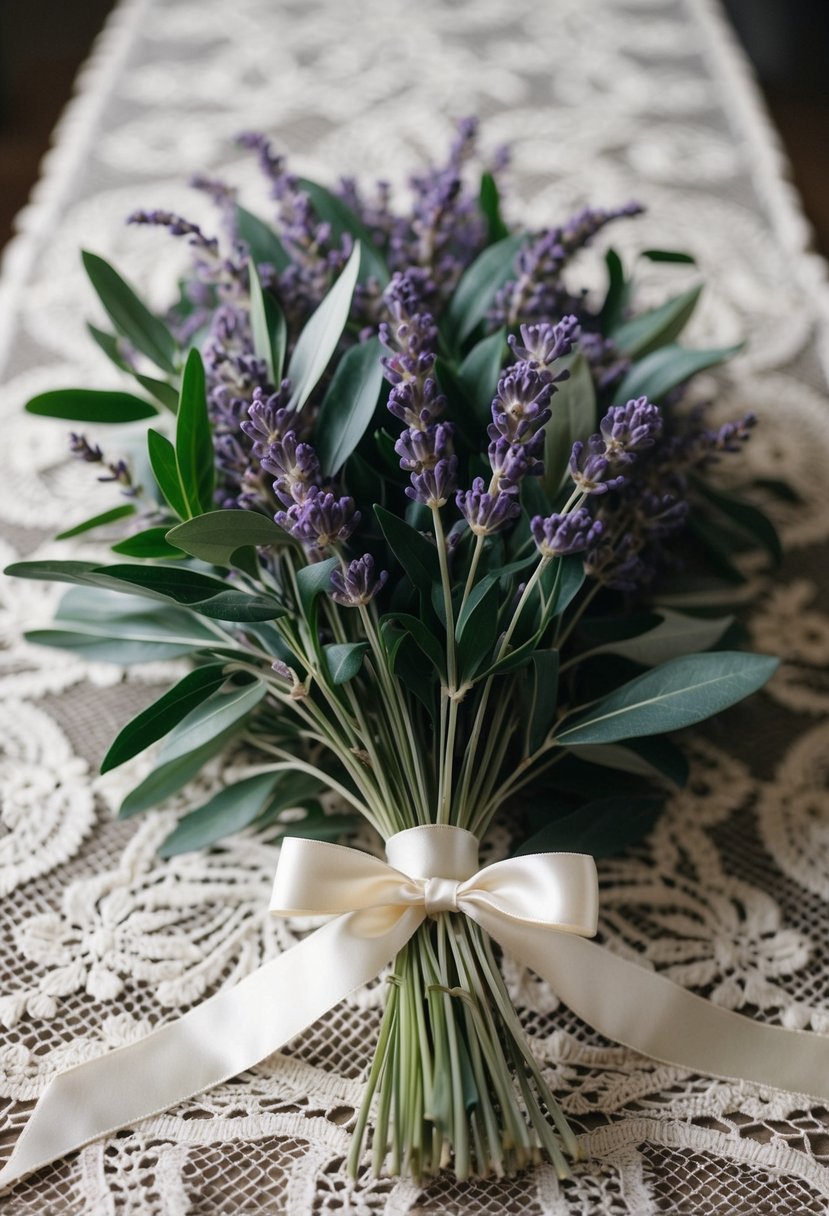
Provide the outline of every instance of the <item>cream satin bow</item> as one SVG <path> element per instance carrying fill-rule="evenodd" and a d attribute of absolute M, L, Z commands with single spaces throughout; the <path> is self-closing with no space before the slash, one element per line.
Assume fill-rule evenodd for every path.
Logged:
<path fill-rule="evenodd" d="M 715 1006 L 663 978 L 584 939 L 596 929 L 597 883 L 594 860 L 581 854 L 535 854 L 498 862 L 477 871 L 478 840 L 464 829 L 429 824 L 400 833 L 387 842 L 388 863 L 352 849 L 292 837 L 283 844 L 270 908 L 277 915 L 334 914 L 336 918 L 229 990 L 222 991 L 182 1017 L 139 1040 L 60 1074 L 48 1084 L 0 1177 L 2 1188 L 82 1145 L 165 1110 L 248 1069 L 280 1048 L 352 992 L 376 977 L 429 915 L 449 911 L 470 916 L 510 954 L 536 971 L 570 1009 L 605 1036 L 662 1061 L 694 1071 L 791 1090 L 824 1102 L 829 1100 L 829 1038 L 764 1025 Z"/>

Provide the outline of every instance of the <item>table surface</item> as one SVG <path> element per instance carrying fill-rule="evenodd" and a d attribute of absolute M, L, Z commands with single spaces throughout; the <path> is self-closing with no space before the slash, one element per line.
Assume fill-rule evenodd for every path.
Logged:
<path fill-rule="evenodd" d="M 178 255 L 159 233 L 125 228 L 122 218 L 139 205 L 203 214 L 184 180 L 197 169 L 226 176 L 259 208 L 255 168 L 231 143 L 240 129 L 266 128 L 297 170 L 329 180 L 349 170 L 402 183 L 410 167 L 447 145 L 450 117 L 479 113 L 486 143 L 514 146 L 510 208 L 538 225 L 558 222 L 585 200 L 608 205 L 636 197 L 648 206 L 647 226 L 619 225 L 611 239 L 629 257 L 642 245 L 690 249 L 709 284 L 689 339 L 704 345 L 749 339 L 747 348 L 715 385 L 724 417 L 752 408 L 762 419 L 748 453 L 754 472 L 790 480 L 800 500 L 772 505 L 789 554 L 774 576 L 750 570 L 752 643 L 785 659 L 768 690 L 689 741 L 694 775 L 642 847 L 600 866 L 605 943 L 723 1005 L 761 1019 L 829 1034 L 827 983 L 829 619 L 821 609 L 829 520 L 827 400 L 829 293 L 757 92 L 713 0 L 422 0 L 414 7 L 367 0 L 202 0 L 125 0 L 116 11 L 80 81 L 0 276 L 0 364 L 3 449 L 0 507 L 2 560 L 71 555 L 50 536 L 114 500 L 84 466 L 68 462 L 62 427 L 21 414 L 30 394 L 72 383 L 108 385 L 110 374 L 83 331 L 96 310 L 79 268 L 80 245 L 107 255 L 162 305 L 172 289 Z M 829 1210 L 828 1115 L 802 1098 L 687 1074 L 603 1041 L 566 1011 L 535 978 L 510 967 L 507 979 L 548 1077 L 578 1131 L 587 1159 L 563 1189 L 545 1165 L 512 1182 L 418 1187 L 404 1180 L 346 1183 L 341 1167 L 378 1017 L 378 988 L 356 995 L 282 1054 L 226 1085 L 39 1173 L 4 1200 L 7 1213 L 137 1214 L 416 1213 L 643 1216 L 653 1213 L 823 1213 Z M 240 773 L 220 760 L 166 809 L 123 823 L 112 814 L 144 762 L 99 778 L 96 766 L 117 726 L 156 694 L 169 668 L 124 671 L 26 644 L 22 630 L 47 625 L 59 592 L 46 584 L 6 581 L 0 590 L 3 834 L 0 838 L 0 1093 L 8 1143 L 53 1072 L 144 1032 L 254 968 L 308 927 L 266 919 L 275 850 L 249 831 L 211 852 L 160 862 L 154 851 L 180 809 Z M 655 299 L 690 276 L 683 267 L 645 273 L 642 299 Z M 600 256 L 583 261 L 584 283 L 599 285 Z"/>

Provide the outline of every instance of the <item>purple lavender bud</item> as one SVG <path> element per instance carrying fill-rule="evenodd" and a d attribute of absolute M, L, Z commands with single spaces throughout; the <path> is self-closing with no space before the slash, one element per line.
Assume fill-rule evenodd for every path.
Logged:
<path fill-rule="evenodd" d="M 655 567 L 644 559 L 639 550 L 639 544 L 634 534 L 625 532 L 615 543 L 600 543 L 588 552 L 584 561 L 584 568 L 587 576 L 612 589 L 622 591 L 635 591 L 652 580 L 656 572 Z"/>
<path fill-rule="evenodd" d="M 540 371 L 527 363 L 519 363 L 498 381 L 497 395 L 491 406 L 493 422 L 487 429 L 490 440 L 497 442 L 499 436 L 503 436 L 511 442 L 524 442 L 533 436 L 537 430 L 549 420 L 551 413 L 547 407 L 553 390 L 551 379 L 548 373 Z"/>
<path fill-rule="evenodd" d="M 315 451 L 311 445 L 298 441 L 295 431 L 289 430 L 278 440 L 268 446 L 266 454 L 260 459 L 262 468 L 275 476 L 274 489 L 280 501 L 287 506 L 306 499 L 310 491 L 321 478 L 321 471 Z"/>
<path fill-rule="evenodd" d="M 358 525 L 361 517 L 352 498 L 345 496 L 339 498 L 312 485 L 301 504 L 296 502 L 285 511 L 277 512 L 274 517 L 276 523 L 309 548 L 323 550 L 339 541 L 346 540 Z"/>
<path fill-rule="evenodd" d="M 515 491 L 525 476 L 540 476 L 543 472 L 543 464 L 540 458 L 543 448 L 543 433 L 539 432 L 527 443 L 513 444 L 503 436 L 491 442 L 488 448 L 489 463 L 493 473 L 493 482 L 498 489 Z"/>
<path fill-rule="evenodd" d="M 600 431 L 605 443 L 605 454 L 612 463 L 629 463 L 635 459 L 636 453 L 653 446 L 662 429 L 663 421 L 659 408 L 648 401 L 647 397 L 643 396 L 619 406 L 611 407 L 600 423 Z"/>
<path fill-rule="evenodd" d="M 582 551 L 594 544 L 601 537 L 603 530 L 602 522 L 594 519 L 585 507 L 581 507 L 574 511 L 566 514 L 553 514 L 546 518 L 539 516 L 533 517 L 530 526 L 532 535 L 538 549 L 543 557 L 558 557 Z"/>
<path fill-rule="evenodd" d="M 438 509 L 445 504 L 457 488 L 457 456 L 439 459 L 433 468 L 426 467 L 421 472 L 411 473 L 411 487 L 405 488 L 405 494 L 414 501 L 420 502 L 432 509 Z"/>
<path fill-rule="evenodd" d="M 514 335 L 509 335 L 508 342 L 517 358 L 547 369 L 559 358 L 569 354 L 580 333 L 580 324 L 577 316 L 569 315 L 562 318 L 558 323 L 522 324 L 519 329 L 524 346 L 519 346 Z"/>
<path fill-rule="evenodd" d="M 476 477 L 469 491 L 459 491 L 456 495 L 456 503 L 461 513 L 467 521 L 471 530 L 477 535 L 484 536 L 491 535 L 503 528 L 520 514 L 520 506 L 514 494 L 506 490 L 502 490 L 494 494 L 488 492 L 482 478 Z"/>
<path fill-rule="evenodd" d="M 610 462 L 605 453 L 605 443 L 599 434 L 590 437 L 586 445 L 581 441 L 576 441 L 573 446 L 569 462 L 570 474 L 576 486 L 582 491 L 589 494 L 603 494 L 611 490 L 621 487 L 625 480 L 623 476 L 608 477 Z"/>
<path fill-rule="evenodd" d="M 69 438 L 69 446 L 71 454 L 78 459 L 90 463 L 103 462 L 103 452 L 99 445 L 90 444 L 85 435 L 71 432 Z"/>
<path fill-rule="evenodd" d="M 285 408 L 285 402 L 290 394 L 290 381 L 283 380 L 279 392 L 266 397 L 262 388 L 258 387 L 254 390 L 253 399 L 247 410 L 247 417 L 239 423 L 240 430 L 252 441 L 252 452 L 261 461 L 267 454 L 269 447 L 279 441 L 289 429 L 292 421 L 292 413 Z"/>
<path fill-rule="evenodd" d="M 373 557 L 368 553 L 354 560 L 344 569 L 334 569 L 331 574 L 332 596 L 337 603 L 347 607 L 355 607 L 369 603 L 380 591 L 387 581 L 389 576 L 387 571 L 382 571 L 375 578 L 374 571 L 375 564 Z"/>
<path fill-rule="evenodd" d="M 419 472 L 428 467 L 434 467 L 438 460 L 452 456 L 452 441 L 454 430 L 452 424 L 442 423 L 429 426 L 425 430 L 410 428 L 404 430 L 395 443 L 394 448 L 400 459 L 401 469 L 412 472 Z"/>

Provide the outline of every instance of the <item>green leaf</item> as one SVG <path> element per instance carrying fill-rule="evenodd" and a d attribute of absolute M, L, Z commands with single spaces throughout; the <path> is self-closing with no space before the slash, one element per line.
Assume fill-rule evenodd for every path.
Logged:
<path fill-rule="evenodd" d="M 420 618 L 411 614 L 395 612 L 383 617 L 381 624 L 391 620 L 403 626 L 421 651 L 429 660 L 442 679 L 446 680 L 446 657 L 443 646 Z"/>
<path fill-rule="evenodd" d="M 559 386 L 551 401 L 552 416 L 545 429 L 544 468 L 543 487 L 549 497 L 555 497 L 566 474 L 573 445 L 577 440 L 586 440 L 596 429 L 596 392 L 588 364 L 583 354 L 579 353 L 559 362 L 569 367 L 570 377 Z"/>
<path fill-rule="evenodd" d="M 370 424 L 376 408 L 383 381 L 380 340 L 374 337 L 348 350 L 339 363 L 323 400 L 315 426 L 315 445 L 324 476 L 335 476 L 357 446 Z"/>
<path fill-rule="evenodd" d="M 309 839 L 328 841 L 335 841 L 356 827 L 360 821 L 358 816 L 346 814 L 327 814 L 320 809 L 315 813 L 310 813 L 301 819 L 292 820 L 282 826 L 281 837 L 294 836 Z M 272 811 L 268 811 L 268 818 L 270 821 Z"/>
<path fill-rule="evenodd" d="M 178 407 L 179 394 L 178 389 L 168 382 L 143 375 L 129 369 L 138 383 L 166 409 L 175 414 Z"/>
<path fill-rule="evenodd" d="M 344 684 L 355 677 L 360 670 L 365 652 L 368 648 L 367 642 L 329 644 L 323 647 L 323 655 L 329 677 L 334 685 Z"/>
<path fill-rule="evenodd" d="M 289 541 L 286 532 L 267 516 L 256 512 L 238 509 L 227 509 L 210 511 L 176 526 L 167 532 L 167 540 L 187 553 L 208 563 L 220 566 L 230 566 L 233 553 L 244 547 L 284 546 Z"/>
<path fill-rule="evenodd" d="M 223 664 L 208 664 L 191 671 L 171 689 L 127 724 L 120 732 L 109 749 L 101 764 L 100 771 L 105 773 L 121 765 L 164 736 L 186 716 L 224 683 L 226 678 Z"/>
<path fill-rule="evenodd" d="M 138 589 L 138 593 L 188 606 L 196 605 L 207 599 L 226 593 L 227 585 L 224 581 L 187 568 L 166 564 L 162 566 L 124 564 L 96 567 L 92 573 L 99 581 L 99 585 L 126 584 L 128 589 Z"/>
<path fill-rule="evenodd" d="M 93 529 L 107 525 L 134 514 L 136 510 L 135 504 L 127 503 L 99 514 L 71 527 L 56 536 L 55 540 L 65 540 Z"/>
<path fill-rule="evenodd" d="M 419 532 L 397 516 L 375 504 L 374 511 L 388 545 L 414 584 L 428 595 L 431 595 L 432 584 L 441 580 L 439 559 L 436 547 Z"/>
<path fill-rule="evenodd" d="M 723 652 L 689 655 L 671 660 L 622 686 L 588 710 L 582 717 L 558 734 L 557 741 L 567 747 L 608 742 L 671 731 L 695 724 L 733 705 L 764 685 L 779 665 L 779 660 L 768 656 L 739 652 Z"/>
<path fill-rule="evenodd" d="M 291 259 L 275 231 L 267 224 L 252 213 L 237 205 L 235 215 L 238 235 L 247 247 L 251 258 L 257 265 L 270 264 L 279 272 L 284 271 L 291 263 Z"/>
<path fill-rule="evenodd" d="M 734 617 L 708 618 L 689 616 L 670 609 L 657 607 L 655 611 L 661 619 L 655 627 L 635 636 L 605 643 L 588 651 L 591 656 L 603 653 L 617 654 L 647 666 L 652 667 L 682 655 L 708 650 L 720 639 L 733 622 Z"/>
<path fill-rule="evenodd" d="M 475 345 L 463 361 L 459 369 L 458 376 L 471 402 L 476 421 L 484 428 L 491 420 L 491 404 L 496 392 L 499 375 L 503 366 L 508 348 L 505 339 L 505 330 L 501 328 Z"/>
<path fill-rule="evenodd" d="M 287 341 L 286 321 L 282 309 L 270 293 L 263 290 L 255 262 L 251 260 L 248 265 L 250 297 L 250 320 L 255 353 L 260 358 L 264 360 L 271 384 L 278 387 L 281 381 Z"/>
<path fill-rule="evenodd" d="M 234 724 L 220 736 L 211 739 L 201 747 L 171 760 L 162 763 L 131 791 L 123 801 L 118 813 L 118 818 L 127 818 L 156 806 L 186 785 L 203 767 L 221 751 L 222 746 L 238 732 L 238 724 Z"/>
<path fill-rule="evenodd" d="M 174 446 L 167 437 L 150 428 L 147 435 L 148 451 L 151 468 L 159 490 L 169 507 L 180 517 L 186 519 L 190 514 L 188 502 L 180 479 Z"/>
<path fill-rule="evenodd" d="M 213 693 L 183 719 L 168 737 L 159 755 L 162 764 L 166 764 L 221 738 L 232 727 L 237 726 L 262 700 L 267 692 L 265 684 L 257 679 L 243 685 L 235 685 Z"/>
<path fill-rule="evenodd" d="M 556 560 L 560 563 L 555 574 L 555 597 L 548 608 L 548 617 L 561 615 L 569 606 L 582 587 L 586 577 L 581 554 L 572 554 Z"/>
<path fill-rule="evenodd" d="M 5 568 L 4 573 L 9 576 L 51 582 L 64 582 L 87 586 L 95 586 L 95 581 L 91 574 L 98 568 L 95 562 L 47 560 L 49 561 L 15 562 Z"/>
<path fill-rule="evenodd" d="M 498 578 L 490 575 L 475 586 L 466 601 L 456 623 L 457 658 L 461 681 L 471 679 L 484 661 L 491 659 L 498 632 L 499 615 L 502 601 Z"/>
<path fill-rule="evenodd" d="M 629 741 L 623 744 L 601 744 L 580 746 L 574 754 L 584 762 L 647 778 L 663 785 L 668 783 L 681 789 L 686 784 L 689 774 L 689 764 L 682 750 L 668 738 L 661 736 L 653 736 Z"/>
<path fill-rule="evenodd" d="M 657 797 L 608 797 L 586 804 L 571 814 L 553 821 L 523 843 L 515 852 L 515 856 L 544 852 L 564 852 L 585 853 L 597 858 L 613 856 L 644 837 L 652 828 L 663 806 L 663 800 Z"/>
<path fill-rule="evenodd" d="M 324 561 L 311 564 L 299 569 L 296 575 L 296 581 L 300 604 L 303 614 L 310 623 L 314 620 L 314 606 L 318 597 L 331 589 L 331 572 L 340 565 L 340 559 L 335 556 Z"/>
<path fill-rule="evenodd" d="M 450 302 L 447 314 L 447 323 L 449 334 L 454 345 L 459 347 L 485 317 L 491 306 L 496 293 L 513 275 L 516 254 L 526 239 L 522 234 L 508 236 L 485 249 L 465 271 Z"/>
<path fill-rule="evenodd" d="M 702 290 L 700 284 L 660 306 L 630 319 L 611 331 L 610 336 L 622 352 L 632 358 L 637 359 L 674 341 L 682 332 L 693 314 Z"/>
<path fill-rule="evenodd" d="M 526 716 L 526 754 L 531 755 L 541 747 L 553 724 L 557 705 L 559 654 L 557 650 L 538 650 L 532 656 L 529 673 L 530 693 Z"/>
<path fill-rule="evenodd" d="M 148 641 L 100 636 L 89 631 L 75 630 L 30 630 L 23 635 L 32 643 L 71 651 L 88 662 L 109 662 L 124 666 L 142 663 L 171 660 L 185 655 L 204 646 L 204 642 L 180 642 Z"/>
<path fill-rule="evenodd" d="M 299 336 L 288 367 L 288 375 L 294 388 L 287 409 L 301 409 L 324 373 L 339 342 L 348 318 L 360 264 L 360 246 L 358 242 L 340 276 L 308 321 Z"/>
<path fill-rule="evenodd" d="M 182 550 L 169 544 L 165 538 L 169 528 L 168 524 L 148 528 L 125 539 L 112 546 L 112 551 L 120 555 L 146 559 L 182 558 L 184 555 Z"/>
<path fill-rule="evenodd" d="M 232 589 L 227 589 L 207 599 L 191 604 L 192 610 L 208 618 L 229 622 L 248 623 L 271 621 L 286 615 L 286 610 L 275 598 L 265 595 L 248 593 Z"/>
<path fill-rule="evenodd" d="M 744 534 L 768 552 L 778 566 L 782 561 L 783 551 L 779 536 L 773 524 L 759 508 L 732 495 L 718 491 L 702 479 L 696 477 L 693 483 L 696 490 Z"/>
<path fill-rule="evenodd" d="M 215 461 L 211 430 L 207 409 L 205 375 L 201 355 L 194 347 L 188 355 L 183 374 L 176 429 L 175 452 L 180 481 L 190 518 L 211 510 L 215 480 Z"/>
<path fill-rule="evenodd" d="M 283 776 L 282 772 L 266 772 L 242 780 L 222 790 L 207 802 L 184 816 L 159 848 L 159 856 L 167 858 L 210 845 L 224 837 L 248 827 L 268 808 L 274 790 Z"/>
<path fill-rule="evenodd" d="M 127 282 L 102 258 L 85 250 L 82 254 L 83 263 L 89 278 L 104 308 L 118 331 L 138 350 L 164 371 L 171 374 L 176 372 L 177 345 L 174 338 L 164 323 L 150 311 Z"/>
<path fill-rule="evenodd" d="M 349 233 L 360 246 L 360 257 L 359 280 L 374 277 L 383 287 L 389 282 L 389 272 L 382 257 L 374 245 L 372 235 L 355 212 L 342 200 L 333 195 L 325 187 L 307 179 L 299 178 L 298 186 L 309 195 L 315 212 L 319 218 L 330 225 L 334 244 L 338 243 L 343 234 Z"/>
<path fill-rule="evenodd" d="M 35 396 L 27 402 L 25 408 L 27 412 L 36 415 L 78 421 L 112 424 L 133 422 L 157 416 L 158 410 L 154 404 L 122 391 L 69 388 L 46 392 Z"/>
<path fill-rule="evenodd" d="M 685 252 L 654 249 L 642 250 L 639 256 L 654 262 L 673 263 L 696 265 L 696 259 L 691 255 Z"/>
<path fill-rule="evenodd" d="M 492 244 L 503 239 L 510 234 L 501 216 L 499 191 L 494 177 L 490 172 L 486 171 L 482 174 L 479 195 L 479 205 L 482 213 L 487 223 L 487 244 Z"/>
<path fill-rule="evenodd" d="M 112 590 L 93 585 L 72 588 L 62 598 L 54 618 L 56 624 L 69 624 L 74 629 L 102 637 L 135 641 L 163 642 L 183 646 L 188 650 L 216 647 L 219 643 L 215 633 L 188 610 L 166 603 L 148 604 L 146 599 L 126 593 L 126 589 Z M 227 647 L 232 648 L 232 639 L 228 638 Z"/>
<path fill-rule="evenodd" d="M 134 374 L 133 370 L 124 358 L 119 346 L 119 341 L 116 335 L 106 332 L 87 322 L 86 327 L 90 335 L 99 347 L 116 367 L 122 371 Z"/>
<path fill-rule="evenodd" d="M 617 252 L 610 247 L 604 256 L 608 271 L 608 290 L 600 314 L 601 332 L 607 336 L 620 322 L 627 306 L 631 285 L 625 278 L 623 263 Z"/>
<path fill-rule="evenodd" d="M 614 396 L 615 401 L 622 403 L 628 400 L 642 396 L 657 402 L 673 389 L 699 372 L 718 365 L 733 357 L 742 349 L 742 343 L 728 347 L 697 350 L 686 349 L 676 345 L 665 346 L 648 354 L 630 369 Z"/>

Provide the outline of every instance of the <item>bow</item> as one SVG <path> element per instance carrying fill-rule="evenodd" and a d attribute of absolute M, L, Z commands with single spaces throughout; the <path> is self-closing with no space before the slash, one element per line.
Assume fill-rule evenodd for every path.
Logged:
<path fill-rule="evenodd" d="M 478 840 L 468 831 L 447 825 L 424 825 L 399 833 L 387 842 L 387 862 L 343 846 L 292 837 L 283 842 L 270 909 L 281 916 L 332 914 L 335 918 L 234 986 L 145 1037 L 61 1073 L 50 1081 L 0 1175 L 1 1188 L 90 1142 L 163 1111 L 254 1066 L 289 1041 L 351 993 L 377 977 L 427 917 L 450 911 L 472 918 L 511 955 L 537 972 L 575 1013 L 606 1037 L 669 1064 L 725 1078 L 750 1081 L 829 1101 L 829 1038 L 768 1026 L 715 1006 L 660 976 L 585 939 L 595 933 L 598 901 L 596 869 L 592 858 L 579 854 L 532 854 L 477 868 Z"/>

